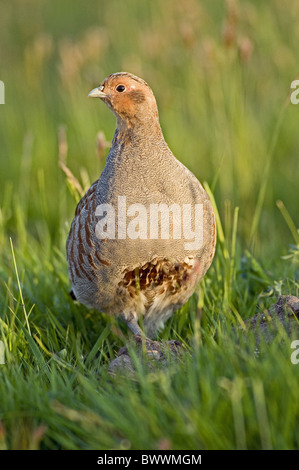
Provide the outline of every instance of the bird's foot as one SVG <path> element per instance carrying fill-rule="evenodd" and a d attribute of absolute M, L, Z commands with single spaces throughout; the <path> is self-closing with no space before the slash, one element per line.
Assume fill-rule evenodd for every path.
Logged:
<path fill-rule="evenodd" d="M 139 360 L 145 359 L 151 371 L 156 364 L 160 364 L 163 366 L 167 366 L 171 359 L 176 359 L 179 355 L 181 351 L 181 343 L 175 340 L 165 341 L 161 342 L 150 339 L 142 335 L 134 335 L 134 341 L 136 345 L 137 354 Z M 117 356 L 109 365 L 109 372 L 114 373 L 118 371 L 123 372 L 127 372 L 131 374 L 135 372 L 134 362 L 130 356 L 130 347 L 128 348 L 125 346 L 118 351 Z"/>
<path fill-rule="evenodd" d="M 153 358 L 159 361 L 162 361 L 166 359 L 167 355 L 178 354 L 181 347 L 181 345 L 178 341 L 174 340 L 167 341 L 161 342 L 149 339 L 149 338 L 137 335 L 133 337 L 138 348 L 142 348 L 142 352 L 146 354 L 149 358 Z"/>

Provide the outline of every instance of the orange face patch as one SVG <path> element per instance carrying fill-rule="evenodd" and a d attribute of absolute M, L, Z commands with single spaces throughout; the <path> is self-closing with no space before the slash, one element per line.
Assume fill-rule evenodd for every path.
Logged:
<path fill-rule="evenodd" d="M 112 108 L 115 113 L 123 118 L 131 119 L 136 116 L 140 104 L 147 100 L 147 93 L 151 98 L 152 92 L 145 82 L 140 83 L 136 80 L 130 77 L 120 74 L 115 76 L 109 76 L 103 83 L 104 91 L 107 95 L 107 104 Z"/>

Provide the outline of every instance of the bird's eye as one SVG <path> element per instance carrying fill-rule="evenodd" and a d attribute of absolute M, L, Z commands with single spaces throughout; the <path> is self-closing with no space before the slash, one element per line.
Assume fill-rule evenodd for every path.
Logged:
<path fill-rule="evenodd" d="M 126 89 L 127 88 L 123 85 L 121 84 L 116 86 L 116 91 L 120 92 L 124 92 Z"/>

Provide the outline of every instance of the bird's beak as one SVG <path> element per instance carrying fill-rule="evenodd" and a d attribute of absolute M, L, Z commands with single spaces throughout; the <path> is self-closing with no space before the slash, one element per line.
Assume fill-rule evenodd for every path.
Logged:
<path fill-rule="evenodd" d="M 109 96 L 102 91 L 104 87 L 103 86 L 99 86 L 99 87 L 93 89 L 88 95 L 88 97 L 93 98 L 106 98 Z"/>

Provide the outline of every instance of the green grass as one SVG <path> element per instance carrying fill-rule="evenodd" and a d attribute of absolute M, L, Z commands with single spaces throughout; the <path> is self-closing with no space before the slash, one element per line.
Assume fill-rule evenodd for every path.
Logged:
<path fill-rule="evenodd" d="M 0 279 L 0 338 L 5 344 L 5 364 L 0 365 L 0 449 L 296 449 L 299 445 L 299 366 L 291 363 L 290 339 L 281 328 L 270 344 L 261 341 L 258 352 L 255 332 L 243 330 L 244 321 L 273 304 L 280 295 L 299 295 L 298 184 L 299 168 L 298 107 L 289 103 L 290 83 L 298 74 L 298 1 L 290 0 L 287 8 L 278 0 L 270 2 L 242 1 L 234 8 L 234 2 L 187 0 L 183 2 L 159 1 L 97 1 L 87 6 L 83 1 L 48 2 L 11 0 L 0 5 L 1 78 L 6 86 L 6 104 L 0 108 Z M 107 367 L 128 334 L 122 322 L 73 303 L 68 294 L 70 288 L 65 257 L 65 242 L 78 195 L 58 164 L 63 158 L 84 189 L 97 178 L 105 165 L 96 152 L 96 135 L 101 130 L 111 142 L 115 125 L 114 117 L 102 103 L 86 99 L 89 91 L 107 75 L 123 69 L 141 76 L 151 85 L 157 98 L 163 132 L 174 154 L 204 182 L 217 211 L 218 241 L 216 254 L 212 266 L 193 297 L 166 325 L 160 339 L 180 339 L 185 346 L 182 358 L 165 369 L 148 370 L 147 364 L 139 365 L 134 379 L 108 376 Z"/>

